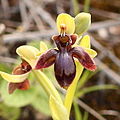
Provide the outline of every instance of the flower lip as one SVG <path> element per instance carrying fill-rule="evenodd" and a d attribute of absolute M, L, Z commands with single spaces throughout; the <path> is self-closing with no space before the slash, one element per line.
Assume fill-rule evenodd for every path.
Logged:
<path fill-rule="evenodd" d="M 12 94 L 16 89 L 25 90 L 29 89 L 30 86 L 29 81 L 26 77 L 24 80 L 25 81 L 23 81 L 19 83 L 14 83 L 10 82 L 8 85 L 8 90 L 9 94 Z M 24 74 L 28 72 L 32 69 L 31 67 L 26 61 L 22 60 L 22 63 L 13 70 L 12 74 L 15 75 L 19 75 Z"/>

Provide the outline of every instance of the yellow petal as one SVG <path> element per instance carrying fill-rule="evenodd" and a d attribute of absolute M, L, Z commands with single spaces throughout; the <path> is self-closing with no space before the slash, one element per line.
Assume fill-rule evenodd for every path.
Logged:
<path fill-rule="evenodd" d="M 0 74 L 6 81 L 14 83 L 19 83 L 24 81 L 28 76 L 30 72 L 28 72 L 24 74 L 18 75 L 14 75 L 10 74 L 0 71 Z"/>
<path fill-rule="evenodd" d="M 59 103 L 57 99 L 54 98 L 56 97 L 50 96 L 49 102 L 52 115 L 52 118 L 55 120 L 69 120 L 69 116 L 66 108 L 65 108 L 63 104 Z"/>
<path fill-rule="evenodd" d="M 36 48 L 28 45 L 25 45 L 18 47 L 16 51 L 19 56 L 30 64 L 33 69 L 35 65 L 38 58 L 38 56 L 36 55 L 38 55 L 40 51 Z"/>
<path fill-rule="evenodd" d="M 97 56 L 97 52 L 92 49 L 86 48 L 82 48 L 93 58 Z"/>
<path fill-rule="evenodd" d="M 66 32 L 68 34 L 73 34 L 75 30 L 75 25 L 74 18 L 70 16 L 71 15 L 64 13 L 60 13 L 62 14 L 58 15 L 57 19 L 56 23 L 57 21 L 57 26 L 59 34 L 61 31 L 61 25 L 65 25 L 66 29 L 65 33 Z"/>
<path fill-rule="evenodd" d="M 91 47 L 90 43 L 90 39 L 89 35 L 85 35 L 81 40 L 80 45 L 81 47 L 90 48 Z"/>

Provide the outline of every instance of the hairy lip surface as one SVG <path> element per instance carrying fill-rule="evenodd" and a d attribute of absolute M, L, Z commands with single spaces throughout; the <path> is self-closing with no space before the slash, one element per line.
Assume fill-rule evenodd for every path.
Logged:
<path fill-rule="evenodd" d="M 76 73 L 76 67 L 73 59 L 70 54 L 69 54 L 66 52 L 62 52 L 58 53 L 58 54 L 56 58 L 54 69 L 56 78 L 58 82 L 61 86 L 62 87 L 66 87 L 70 85 L 74 78 Z"/>

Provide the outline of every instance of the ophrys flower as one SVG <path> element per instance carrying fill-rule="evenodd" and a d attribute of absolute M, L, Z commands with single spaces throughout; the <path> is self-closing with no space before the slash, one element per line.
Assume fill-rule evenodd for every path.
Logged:
<path fill-rule="evenodd" d="M 82 47 L 78 46 L 73 47 L 72 45 L 75 43 L 78 37 L 77 34 L 73 34 L 75 30 L 75 25 L 74 18 L 67 14 L 62 13 L 62 14 L 59 15 L 57 19 L 57 25 L 59 33 L 59 35 L 54 35 L 52 38 L 55 42 L 57 46 L 58 49 L 51 49 L 42 54 L 39 59 L 36 65 L 35 69 L 39 69 L 48 67 L 54 64 L 54 66 L 55 76 L 57 80 L 61 87 L 66 88 L 70 85 L 74 78 L 76 74 L 76 70 L 75 59 L 76 57 L 82 65 L 87 69 L 93 71 L 96 69 L 96 66 L 94 61 L 88 53 Z"/>
<path fill-rule="evenodd" d="M 16 51 L 19 56 L 21 57 L 22 61 L 20 64 L 21 65 L 19 65 L 13 69 L 12 74 L 9 74 L 2 71 L 0 71 L 1 76 L 7 81 L 8 81 L 8 90 L 10 94 L 14 92 L 17 89 L 23 90 L 27 90 L 30 86 L 29 82 L 28 77 L 30 73 L 34 68 L 36 64 L 36 62 L 39 56 L 37 55 L 39 55 L 47 49 L 46 44 L 42 42 L 40 42 L 41 50 L 40 48 L 40 52 L 37 48 L 27 45 L 25 45 L 18 47 Z"/>

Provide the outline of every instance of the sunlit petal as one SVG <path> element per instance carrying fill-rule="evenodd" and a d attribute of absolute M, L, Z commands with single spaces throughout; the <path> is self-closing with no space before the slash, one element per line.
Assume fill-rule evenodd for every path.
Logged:
<path fill-rule="evenodd" d="M 30 71 L 24 74 L 18 75 L 14 75 L 10 74 L 0 71 L 0 74 L 6 81 L 14 83 L 19 83 L 24 81 L 28 76 L 30 72 Z"/>
<path fill-rule="evenodd" d="M 31 65 L 31 66 L 33 69 L 36 63 L 37 58 L 38 60 L 38 56 L 37 56 L 40 52 L 37 48 L 27 45 L 22 45 L 24 46 L 20 46 L 19 49 L 18 47 L 16 51 L 19 56 Z"/>
<path fill-rule="evenodd" d="M 57 26 L 59 34 L 61 31 L 61 25 L 65 25 L 66 29 L 65 32 L 68 34 L 73 34 L 75 30 L 75 25 L 74 18 L 70 16 L 71 15 L 64 13 L 60 13 L 62 14 L 58 15 L 57 19 L 56 23 L 57 21 Z"/>

